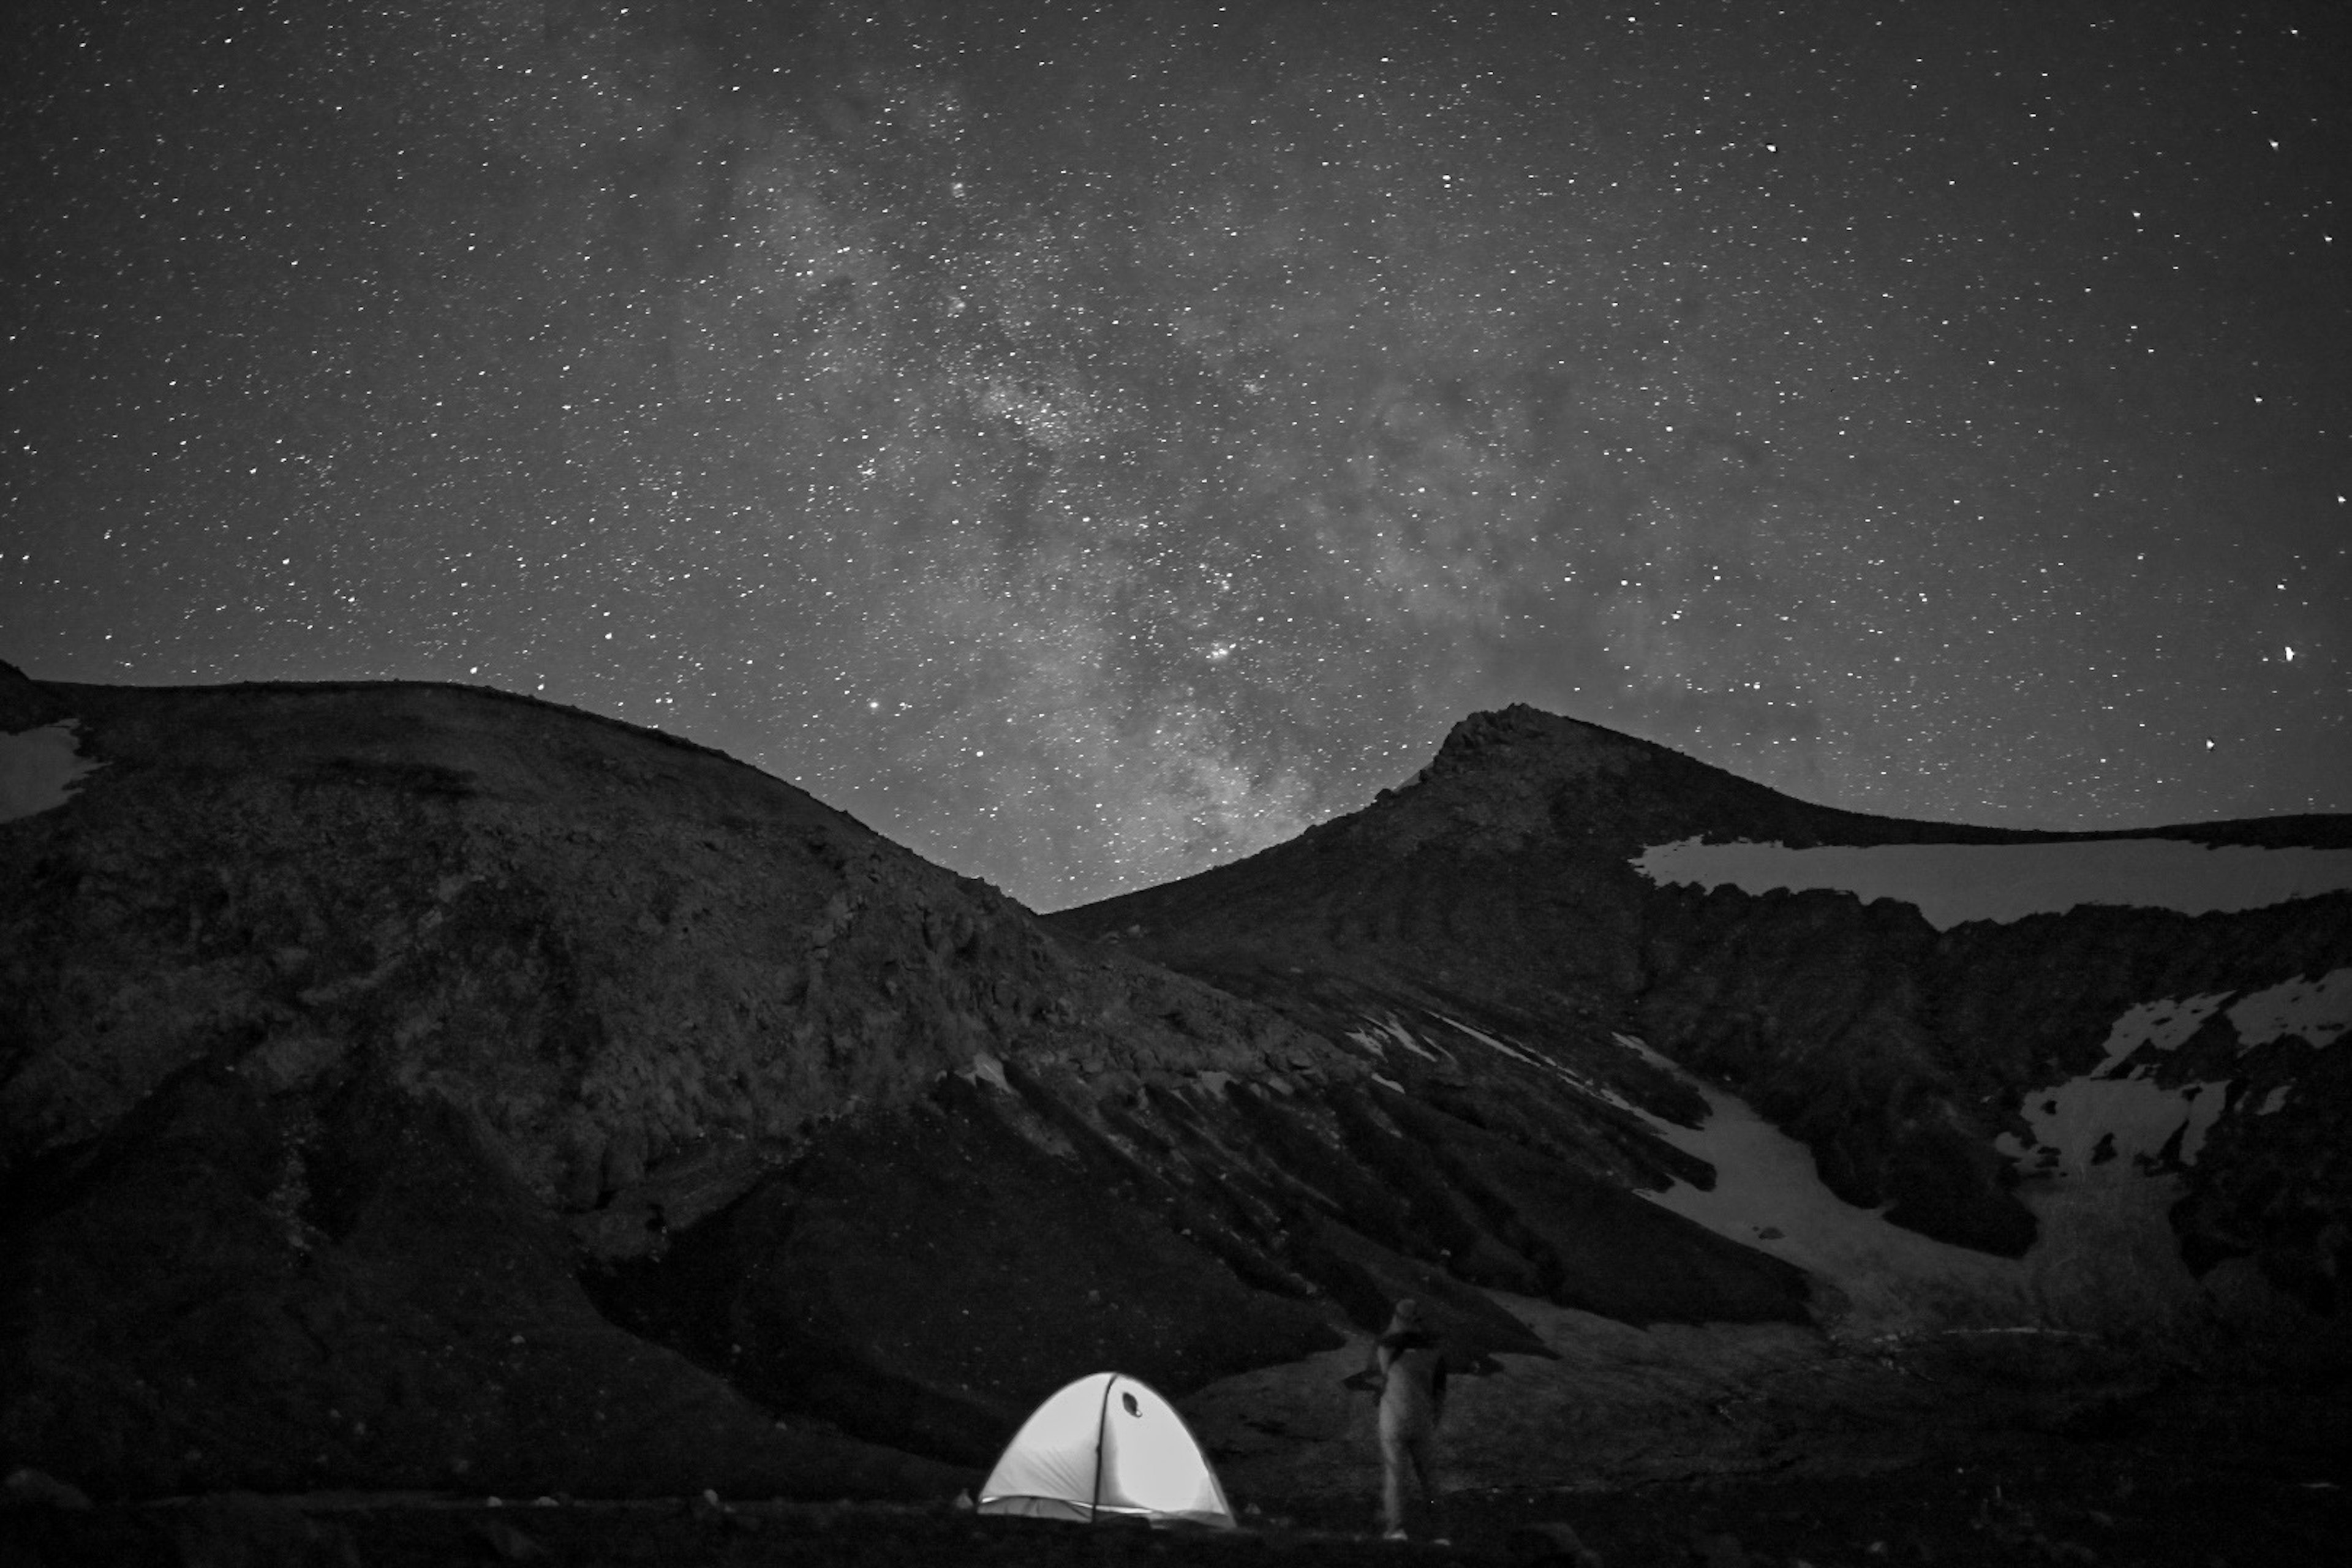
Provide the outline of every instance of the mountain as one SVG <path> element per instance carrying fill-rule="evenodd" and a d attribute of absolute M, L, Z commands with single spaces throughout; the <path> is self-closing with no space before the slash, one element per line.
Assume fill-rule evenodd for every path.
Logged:
<path fill-rule="evenodd" d="M 2051 1267 L 2119 1242 L 2176 1255 L 2146 1270 L 2074 1267 L 2031 1280 L 2039 1318 L 2094 1325 L 2250 1310 L 2339 1321 L 2352 1174 L 2335 1155 L 2352 1100 L 2352 1059 L 2330 1047 L 2352 1017 L 2352 817 L 2307 816 L 2107 833 L 2032 833 L 1875 817 L 1805 804 L 1659 746 L 1518 706 L 1465 719 L 1410 784 L 1245 861 L 1053 917 L 1058 931 L 1106 940 L 1275 1009 L 1328 1037 L 1360 1039 L 1391 1068 L 1416 1078 L 1539 1064 L 1577 1093 L 1638 1095 L 1623 1072 L 1629 1038 L 1738 1100 L 1805 1145 L 1821 1181 L 1843 1203 L 1958 1248 Z M 1979 1291 L 1983 1310 L 2014 1313 L 2006 1285 Z M 2147 1235 L 2151 1209 L 2167 1219 L 2160 1246 Z"/>
<path fill-rule="evenodd" d="M 1465 1473 L 1526 1475 L 1529 1411 L 1580 1411 L 1586 1447 L 1551 1447 L 1543 1466 L 1610 1466 L 1590 1424 L 1606 1407 L 1648 1434 L 1636 1469 L 1723 1442 L 1681 1415 L 1705 1380 L 1803 1379 L 1811 1401 L 1909 1399 L 1846 1345 L 1946 1326 L 2203 1321 L 2317 1343 L 2340 1329 L 2343 972 L 2351 924 L 2343 890 L 2196 915 L 2134 906 L 1937 925 L 1902 901 L 1682 886 L 1639 870 L 1739 838 L 1804 847 L 2072 846 L 2093 840 L 1892 823 L 1809 807 L 1624 736 L 1521 710 L 1467 720 L 1412 785 L 1250 861 L 1049 921 L 914 856 L 776 778 L 677 739 L 491 689 L 407 683 L 155 689 L 39 682 L 0 665 L 0 1469 L 35 1466 L 103 1496 L 341 1487 L 573 1494 L 940 1497 L 971 1482 L 1031 1405 L 1067 1378 L 1118 1366 L 1182 1399 L 1240 1484 L 1319 1485 L 1365 1441 L 1342 1379 L 1398 1295 L 1425 1300 L 1462 1368 L 1521 1402 L 1506 1423 L 1477 1387 L 1459 1396 Z M 2284 847 L 2325 873 L 2352 825 L 2328 818 L 2167 830 L 2179 846 Z"/>

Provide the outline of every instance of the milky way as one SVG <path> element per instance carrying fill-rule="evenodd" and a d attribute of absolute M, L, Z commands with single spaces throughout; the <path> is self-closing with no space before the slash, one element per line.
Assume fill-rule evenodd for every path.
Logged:
<path fill-rule="evenodd" d="M 928 856 L 1049 909 L 1187 873 L 1279 840 L 1408 776 L 1465 711 L 1521 700 L 1654 739 L 1816 801 L 1907 816 L 2063 827 L 2352 808 L 2344 605 L 2352 588 L 2345 132 L 2332 8 L 2020 4 L 1584 5 L 772 4 L 341 5 L 38 5 L 0 69 L 2 657 L 45 679 L 143 682 L 414 677 L 503 686 L 690 736 L 791 779 Z"/>

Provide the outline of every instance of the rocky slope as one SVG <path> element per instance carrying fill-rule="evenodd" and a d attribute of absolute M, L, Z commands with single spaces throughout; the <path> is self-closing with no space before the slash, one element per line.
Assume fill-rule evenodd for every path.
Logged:
<path fill-rule="evenodd" d="M 1327 1036 L 1376 1037 L 1384 1020 L 1460 1039 L 1462 1024 L 1598 1081 L 1629 1031 L 1805 1143 L 1822 1181 L 1840 1200 L 1960 1248 L 2013 1258 L 2085 1243 L 2046 1229 L 2091 1219 L 2083 1194 L 2114 1188 L 2087 1206 L 2168 1205 L 2183 1286 L 2235 1258 L 2196 1309 L 2280 1312 L 2305 1329 L 2340 1322 L 2352 1173 L 2336 1152 L 2352 1099 L 2352 1058 L 2328 1048 L 2352 1010 L 2352 879 L 2341 875 L 2352 817 L 2273 819 L 2099 835 L 2033 834 L 1877 818 L 1814 806 L 1598 726 L 1518 708 L 1466 719 L 1410 785 L 1249 860 L 1054 918 L 1058 930 L 1107 939 L 1279 1010 Z M 1815 846 L 2111 847 L 2123 840 L 2317 850 L 2336 870 L 2317 895 L 2199 914 L 2118 902 L 1933 924 L 1915 903 L 1822 889 L 1755 892 L 1656 880 L 1641 868 L 1646 852 L 1691 841 Z M 2078 1315 L 2110 1324 L 2158 1306 L 2132 1269 L 2071 1268 Z M 2115 1123 L 2076 1160 L 2051 1121 L 2061 1091 Z M 2133 1110 L 2170 1121 L 2170 1137 L 2133 1148 Z M 2297 1022 L 2263 1029 L 2247 1010 L 2284 996 Z"/>

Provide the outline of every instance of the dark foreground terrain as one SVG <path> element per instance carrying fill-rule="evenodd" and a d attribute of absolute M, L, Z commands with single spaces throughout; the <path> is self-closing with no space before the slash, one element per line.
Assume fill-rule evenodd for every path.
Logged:
<path fill-rule="evenodd" d="M 1447 1495 L 1435 1522 L 1444 1542 L 1387 1543 L 1373 1537 L 1373 1477 L 1358 1494 L 1235 1500 L 1252 1528 L 1226 1534 L 978 1518 L 953 1505 L 812 1504 L 740 1500 L 501 1502 L 476 1498 L 217 1495 L 136 1505 L 66 1508 L 22 1498 L 0 1520 L 0 1561 L 8 1564 L 320 1565 L 529 1562 L 554 1564 L 1126 1564 L 1577 1563 L 1580 1547 L 1612 1568 L 1875 1563 L 2250 1565 L 2342 1563 L 2352 1550 L 2352 1401 L 2340 1384 L 2261 1388 L 2182 1384 L 2071 1417 L 2066 1429 L 1957 1432 L 1923 1463 L 1853 1477 L 1709 1479 L 1607 1492 L 1485 1490 Z"/>

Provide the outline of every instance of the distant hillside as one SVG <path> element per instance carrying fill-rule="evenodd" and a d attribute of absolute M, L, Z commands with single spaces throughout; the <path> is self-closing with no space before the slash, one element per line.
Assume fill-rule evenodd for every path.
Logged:
<path fill-rule="evenodd" d="M 2352 1011 L 2352 817 L 2314 816 L 2171 826 L 2128 834 L 2037 834 L 1872 817 L 1804 804 L 1651 743 L 1522 707 L 1465 719 L 1411 784 L 1245 861 L 1051 918 L 1058 931 L 1108 939 L 1339 1037 L 1384 1017 L 1466 1021 L 1597 1078 L 1609 1071 L 1611 1034 L 1631 1030 L 1688 1070 L 1735 1091 L 1807 1146 L 1833 1194 L 1927 1236 L 2000 1256 L 2024 1255 L 2052 1212 L 2077 1215 L 2084 1184 L 2041 1174 L 2074 1141 L 2140 1175 L 2109 1195 L 2116 1205 L 2168 1208 L 2177 1250 L 2197 1278 L 2233 1258 L 2320 1316 L 2336 1315 L 2352 1174 L 2327 1152 L 2344 1135 L 2352 1059 L 2328 1048 Z M 1745 864 L 1790 866 L 1826 846 L 1873 847 L 1923 882 L 1913 900 L 1653 880 L 1664 846 L 1738 842 L 1784 847 Z M 2204 913 L 2111 902 L 2119 852 L 2149 842 L 2168 867 L 2191 845 L 2300 866 L 2302 897 Z M 2006 854 L 2016 919 L 1931 923 L 1921 906 L 1965 912 L 1955 867 L 1980 884 Z M 2053 1128 L 2041 1105 L 2086 1073 L 2141 1087 L 2063 1098 L 2098 1126 Z M 2266 1005 L 2293 1014 L 2293 1026 L 2269 1027 L 2255 1016 Z M 1920 855 L 1929 846 L 1975 847 L 1965 857 Z"/>

